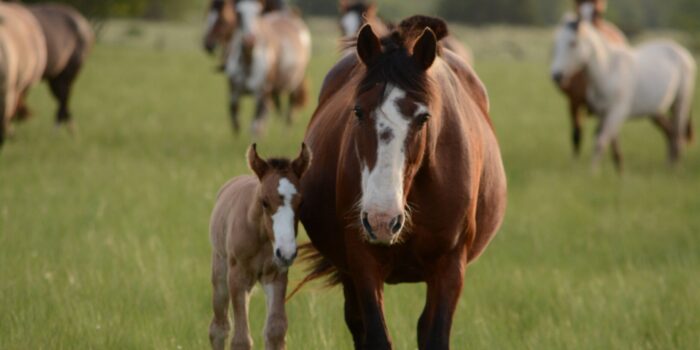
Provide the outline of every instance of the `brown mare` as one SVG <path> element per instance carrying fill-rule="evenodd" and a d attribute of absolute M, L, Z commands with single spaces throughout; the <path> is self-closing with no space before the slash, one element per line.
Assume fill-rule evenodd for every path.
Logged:
<path fill-rule="evenodd" d="M 339 4 L 340 14 L 340 26 L 343 37 L 355 37 L 361 27 L 365 24 L 370 24 L 377 35 L 381 37 L 389 34 L 394 25 L 378 16 L 376 4 L 370 1 L 364 0 L 340 0 Z M 452 51 L 464 59 L 470 64 L 473 64 L 473 55 L 470 50 L 452 35 L 448 35 L 446 38 L 442 39 L 442 46 L 447 49 Z"/>
<path fill-rule="evenodd" d="M 238 24 L 234 32 L 226 62 L 225 71 L 229 80 L 230 92 L 230 116 L 234 131 L 238 132 L 240 128 L 238 117 L 239 100 L 242 95 L 253 95 L 256 100 L 256 108 L 254 120 L 251 129 L 255 137 L 262 133 L 267 115 L 269 100 L 273 100 L 278 110 L 280 109 L 279 95 L 288 93 L 289 101 L 286 117 L 288 123 L 292 122 L 294 112 L 305 105 L 307 97 L 306 70 L 311 54 L 311 39 L 309 30 L 297 13 L 290 11 L 276 11 L 262 14 L 262 3 L 257 0 L 240 0 L 236 5 Z"/>
<path fill-rule="evenodd" d="M 212 247 L 212 276 L 213 292 L 212 299 L 214 315 L 209 332 L 212 349 L 224 349 L 230 327 L 228 315 L 229 301 L 233 303 L 234 333 L 231 342 L 231 349 L 250 349 L 252 345 L 247 319 L 249 297 L 252 287 L 259 281 L 263 287 L 267 301 L 267 318 L 264 331 L 266 349 L 284 349 L 287 320 L 284 305 L 287 283 L 287 272 L 297 253 L 295 238 L 297 234 L 298 218 L 297 214 L 301 199 L 299 181 L 311 161 L 311 153 L 304 145 L 298 158 L 293 161 L 285 159 L 260 159 L 254 145 L 248 150 L 248 163 L 256 176 L 246 175 L 233 178 L 220 190 L 210 223 L 210 236 Z"/>
<path fill-rule="evenodd" d="M 28 112 L 24 102 L 25 97 L 30 87 L 40 81 L 45 69 L 47 60 L 46 40 L 36 17 L 24 6 L 20 4 L 1 2 L 0 7 L 0 114 L 0 147 L 10 131 L 10 122 L 16 116 L 26 116 Z"/>
<path fill-rule="evenodd" d="M 61 4 L 48 4 L 29 5 L 30 10 L 38 19 L 46 39 L 47 51 L 47 62 L 43 77 L 48 83 L 52 93 L 57 100 L 59 105 L 56 115 L 56 124 L 72 125 L 69 101 L 73 84 L 85 61 L 94 42 L 94 33 L 88 21 L 74 8 Z"/>
<path fill-rule="evenodd" d="M 235 8 L 237 1 L 231 0 L 212 0 L 207 9 L 207 16 L 205 32 L 203 42 L 203 46 L 208 53 L 213 54 L 217 46 L 222 46 L 221 63 L 221 68 L 222 72 L 228 52 L 228 47 L 236 27 L 237 19 Z M 264 2 L 263 13 L 281 10 L 285 8 L 284 0 L 267 0 Z"/>
<path fill-rule="evenodd" d="M 345 318 L 356 348 L 391 349 L 383 312 L 383 284 L 426 282 L 427 296 L 424 310 L 418 322 L 418 348 L 423 349 L 448 348 L 452 319 L 462 288 L 466 265 L 480 256 L 502 222 L 506 205 L 506 179 L 497 140 L 489 116 L 489 104 L 484 86 L 469 65 L 449 50 L 442 50 L 440 40 L 448 34 L 446 24 L 440 19 L 417 16 L 405 20 L 388 37 L 378 38 L 369 24 L 362 28 L 356 41 L 356 53 L 347 54 L 328 73 L 321 91 L 319 104 L 308 127 L 305 141 L 315 152 L 314 161 L 302 180 L 303 201 L 300 217 L 313 244 L 304 256 L 314 263 L 308 280 L 325 276 L 343 285 Z"/>
<path fill-rule="evenodd" d="M 587 99 L 587 90 L 588 84 L 585 73 L 582 71 L 572 77 L 567 84 L 563 84 L 560 77 L 554 76 L 552 77 L 556 84 L 567 97 L 569 104 L 569 111 L 572 123 L 572 142 L 575 156 L 580 155 L 583 121 L 582 109 L 590 111 L 591 109 Z M 575 0 L 577 12 L 582 3 L 593 3 L 596 10 L 594 24 L 609 42 L 621 45 L 627 45 L 627 40 L 623 33 L 613 24 L 603 19 L 604 12 L 607 6 L 607 1 L 603 0 Z M 621 157 L 620 150 L 616 141 L 611 144 L 613 154 L 618 164 Z"/>

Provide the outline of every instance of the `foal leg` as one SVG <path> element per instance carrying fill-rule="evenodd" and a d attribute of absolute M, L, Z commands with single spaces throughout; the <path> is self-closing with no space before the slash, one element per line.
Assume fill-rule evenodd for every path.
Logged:
<path fill-rule="evenodd" d="M 266 350 L 277 350 L 286 348 L 285 338 L 287 330 L 287 320 L 285 308 L 285 304 L 286 290 L 288 282 L 287 276 L 287 272 L 282 273 L 275 273 L 268 277 L 264 277 L 262 281 L 264 290 L 266 295 L 267 305 L 267 317 L 264 330 L 265 346 Z"/>
<path fill-rule="evenodd" d="M 227 280 L 228 278 L 228 264 L 225 256 L 214 252 L 212 255 L 212 285 L 213 289 L 212 298 L 212 303 L 214 316 L 210 324 L 209 335 L 211 345 L 213 350 L 221 350 L 225 349 L 225 344 L 230 328 L 228 316 L 229 300 L 229 293 Z"/>
<path fill-rule="evenodd" d="M 231 301 L 233 305 L 234 333 L 231 342 L 231 350 L 247 350 L 252 348 L 253 342 L 250 334 L 248 322 L 248 309 L 250 292 L 254 284 L 255 280 L 246 269 L 239 264 L 230 265 L 228 280 L 231 297 Z"/>
<path fill-rule="evenodd" d="M 454 314 L 463 286 L 464 273 L 466 268 L 466 247 L 460 251 L 443 256 L 434 266 L 432 276 L 427 282 L 427 298 L 425 306 L 418 323 L 418 349 L 449 349 L 450 333 Z"/>

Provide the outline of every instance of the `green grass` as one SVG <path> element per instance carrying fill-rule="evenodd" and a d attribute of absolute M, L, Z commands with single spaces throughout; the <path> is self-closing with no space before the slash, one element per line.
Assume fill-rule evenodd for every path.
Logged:
<path fill-rule="evenodd" d="M 207 330 L 211 315 L 210 306 L 208 222 L 216 191 L 230 177 L 247 172 L 243 154 L 251 138 L 231 136 L 226 111 L 226 86 L 222 76 L 213 73 L 214 62 L 199 51 L 198 27 L 187 25 L 110 22 L 75 88 L 73 108 L 79 131 L 75 138 L 52 126 L 54 103 L 43 84 L 29 96 L 36 117 L 21 126 L 0 156 L 0 349 L 202 349 L 208 347 Z M 454 349 L 691 349 L 700 345 L 700 150 L 696 144 L 686 154 L 678 170 L 666 167 L 664 139 L 648 122 L 627 123 L 621 138 L 627 172 L 618 178 L 607 161 L 599 177 L 589 173 L 592 121 L 587 122 L 586 152 L 580 160 L 572 160 L 568 137 L 569 127 L 563 100 L 547 78 L 549 31 L 518 28 L 458 29 L 458 33 L 477 53 L 477 69 L 489 89 L 494 119 L 509 177 L 509 208 L 504 226 L 483 257 L 470 267 L 452 331 Z M 342 292 L 312 285 L 288 303 L 290 326 L 287 340 L 291 349 L 349 349 L 352 345 L 342 317 Z M 415 330 L 425 293 L 423 284 L 387 287 L 386 312 L 391 334 L 397 349 L 415 348 Z M 272 118 L 267 137 L 259 142 L 262 155 L 295 155 L 314 106 L 311 102 L 291 130 L 278 118 Z M 336 58 L 336 24 L 326 20 L 313 20 L 314 56 L 310 71 L 314 97 L 324 75 Z M 262 347 L 263 297 L 256 289 L 250 315 L 256 346 Z M 252 103 L 246 102 L 242 114 L 247 126 Z M 300 265 L 292 269 L 293 284 L 301 278 Z M 695 109 L 700 110 L 700 94 Z"/>

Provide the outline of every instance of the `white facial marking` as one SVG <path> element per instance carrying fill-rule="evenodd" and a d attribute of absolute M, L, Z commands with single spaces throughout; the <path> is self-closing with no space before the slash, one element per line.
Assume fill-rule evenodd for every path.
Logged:
<path fill-rule="evenodd" d="M 373 211 L 384 211 L 403 212 L 403 182 L 405 162 L 405 152 L 404 145 L 408 134 L 412 116 L 404 116 L 399 109 L 397 102 L 406 96 L 404 90 L 391 86 L 387 86 L 388 96 L 382 104 L 375 112 L 376 118 L 377 144 L 377 156 L 375 166 L 371 169 L 365 164 L 362 170 L 362 183 L 363 193 L 361 205 L 364 212 Z M 382 133 L 390 133 L 391 137 L 382 137 Z"/>
<path fill-rule="evenodd" d="M 563 74 L 564 78 L 567 79 L 576 71 L 580 69 L 579 59 L 577 58 L 578 52 L 578 33 L 567 24 L 564 24 L 557 32 L 554 47 L 554 53 L 551 68 L 552 75 L 557 74 Z"/>
<path fill-rule="evenodd" d="M 278 192 L 283 198 L 283 205 L 278 208 L 276 213 L 272 217 L 274 238 L 275 236 L 274 250 L 279 249 L 282 256 L 286 259 L 290 259 L 296 251 L 296 246 L 294 224 L 295 213 L 292 208 L 292 200 L 297 191 L 294 185 L 286 178 L 281 178 L 278 187 Z"/>
<path fill-rule="evenodd" d="M 593 20 L 593 19 L 595 12 L 595 5 L 592 3 L 584 3 L 580 5 L 580 9 L 579 10 L 582 18 L 589 21 Z"/>
<path fill-rule="evenodd" d="M 213 29 L 218 19 L 218 12 L 215 10 L 211 10 L 207 16 L 206 25 L 206 32 L 204 32 L 208 35 Z"/>
<path fill-rule="evenodd" d="M 236 8 L 240 15 L 241 20 L 241 24 L 242 30 L 244 34 L 249 34 L 253 32 L 253 29 L 257 22 L 257 20 L 262 11 L 262 5 L 257 1 L 242 1 L 237 4 Z"/>
<path fill-rule="evenodd" d="M 350 11 L 343 15 L 341 19 L 341 25 L 344 32 L 344 36 L 354 36 L 358 32 L 360 27 L 362 23 L 360 16 L 356 11 Z"/>

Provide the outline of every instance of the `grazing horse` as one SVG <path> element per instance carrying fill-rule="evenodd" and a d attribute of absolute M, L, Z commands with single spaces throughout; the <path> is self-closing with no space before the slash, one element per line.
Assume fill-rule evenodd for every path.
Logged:
<path fill-rule="evenodd" d="M 577 72 L 584 70 L 589 83 L 587 101 L 600 118 L 593 159 L 593 168 L 597 169 L 601 155 L 610 143 L 616 141 L 620 129 L 625 121 L 633 117 L 648 116 L 665 132 L 669 146 L 669 157 L 672 164 L 677 162 L 682 145 L 693 137 L 690 117 L 696 74 L 696 64 L 691 54 L 681 46 L 671 41 L 664 40 L 653 41 L 634 48 L 611 45 L 594 25 L 592 5 L 583 5 L 586 14 L 576 20 L 566 19 L 557 31 L 554 57 L 551 70 L 555 80 L 565 83 Z M 616 155 L 614 159 L 618 170 L 622 169 L 622 159 Z M 670 121 L 665 116 L 670 110 L 672 115 Z"/>
<path fill-rule="evenodd" d="M 256 99 L 255 117 L 252 127 L 253 135 L 259 135 L 262 131 L 267 114 L 268 102 L 272 97 L 279 110 L 279 94 L 289 93 L 289 104 L 286 115 L 287 123 L 292 122 L 294 112 L 305 104 L 307 97 L 307 86 L 305 78 L 306 69 L 310 58 L 311 41 L 310 32 L 299 16 L 291 11 L 278 11 L 262 14 L 262 3 L 256 0 L 240 0 L 236 6 L 238 17 L 238 26 L 234 33 L 226 62 L 225 71 L 229 79 L 230 93 L 230 115 L 234 131 L 238 132 L 240 128 L 238 117 L 239 99 L 243 94 L 252 94 Z"/>
<path fill-rule="evenodd" d="M 340 0 L 339 6 L 340 10 L 340 28 L 344 37 L 355 37 L 361 27 L 366 24 L 370 24 L 377 35 L 381 37 L 389 34 L 394 25 L 378 17 L 376 4 L 365 0 Z M 452 51 L 472 65 L 474 61 L 472 52 L 453 36 L 450 35 L 442 39 L 442 45 L 444 48 Z"/>
<path fill-rule="evenodd" d="M 506 208 L 506 179 L 497 140 L 489 116 L 489 104 L 485 88 L 471 67 L 449 50 L 443 50 L 440 42 L 448 33 L 446 22 L 436 18 L 416 16 L 405 20 L 388 36 L 379 39 L 368 24 L 361 29 L 356 42 L 356 53 L 347 54 L 329 72 L 322 87 L 319 104 L 308 127 L 305 142 L 316 151 L 314 161 L 302 180 L 301 190 L 304 195 L 300 217 L 314 246 L 306 245 L 305 259 L 313 264 L 306 281 L 325 276 L 343 285 L 345 318 L 356 348 L 387 349 L 391 347 L 383 312 L 383 284 L 426 282 L 427 286 L 426 304 L 418 323 L 418 348 L 423 349 L 448 349 L 452 319 L 462 288 L 466 265 L 478 258 L 500 226 Z"/>
<path fill-rule="evenodd" d="M 0 111 L 2 119 L 0 121 L 0 145 L 1 147 L 10 128 L 10 121 L 17 115 L 28 115 L 24 100 L 27 93 L 31 86 L 39 82 L 44 74 L 47 64 L 47 54 L 46 41 L 40 25 L 34 15 L 23 5 L 3 2 L 0 6 Z"/>
<path fill-rule="evenodd" d="M 578 156 L 580 153 L 583 123 L 583 117 L 581 110 L 585 108 L 591 111 L 588 105 L 586 93 L 588 85 L 585 72 L 581 71 L 573 75 L 565 85 L 560 81 L 560 77 L 553 77 L 557 85 L 568 99 L 569 112 L 572 124 L 572 140 L 574 155 Z M 595 9 L 593 22 L 596 27 L 609 43 L 613 45 L 627 46 L 627 41 L 623 33 L 613 24 L 607 21 L 602 18 L 607 2 L 604 0 L 576 0 L 577 10 L 580 9 L 580 5 L 584 3 L 593 3 Z M 614 155 L 619 156 L 619 149 L 614 142 L 612 145 Z"/>
<path fill-rule="evenodd" d="M 43 76 L 48 82 L 52 93 L 59 103 L 56 115 L 56 123 L 71 126 L 71 115 L 68 104 L 73 84 L 85 61 L 94 41 L 94 34 L 88 21 L 76 9 L 60 4 L 39 4 L 28 7 L 38 20 L 45 36 L 47 48 L 47 63 Z"/>
<path fill-rule="evenodd" d="M 210 325 L 210 340 L 213 349 L 224 349 L 230 327 L 228 317 L 229 301 L 233 303 L 234 334 L 231 341 L 231 349 L 250 349 L 252 345 L 247 319 L 249 295 L 256 282 L 261 282 L 267 301 L 267 318 L 264 330 L 266 349 L 284 349 L 287 322 L 284 305 L 287 283 L 288 268 L 297 256 L 296 240 L 298 221 L 297 213 L 301 200 L 299 181 L 311 162 L 311 152 L 303 145 L 299 157 L 293 161 L 285 159 L 260 159 L 254 145 L 248 150 L 248 163 L 256 176 L 246 175 L 233 178 L 220 190 L 210 223 L 210 236 L 212 247 L 213 320 Z"/>

